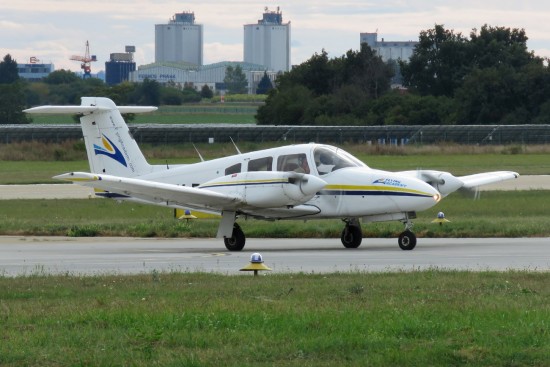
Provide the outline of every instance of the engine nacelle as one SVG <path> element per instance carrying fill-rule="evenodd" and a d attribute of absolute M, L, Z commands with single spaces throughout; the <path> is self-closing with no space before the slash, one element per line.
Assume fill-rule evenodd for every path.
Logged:
<path fill-rule="evenodd" d="M 241 199 L 245 205 L 261 208 L 275 208 L 279 207 L 300 205 L 308 201 L 327 184 L 325 181 L 313 175 L 290 172 L 257 171 L 253 172 L 244 172 L 221 177 L 207 182 L 198 187 L 237 197 Z"/>
<path fill-rule="evenodd" d="M 444 197 L 457 190 L 461 188 L 464 184 L 461 180 L 451 174 L 447 172 L 427 170 L 423 170 L 419 172 L 421 173 L 423 179 L 439 191 Z"/>

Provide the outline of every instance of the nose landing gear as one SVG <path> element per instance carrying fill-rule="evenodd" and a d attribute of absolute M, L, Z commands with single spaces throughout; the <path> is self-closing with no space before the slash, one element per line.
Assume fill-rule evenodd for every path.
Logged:
<path fill-rule="evenodd" d="M 408 216 L 407 215 L 405 222 L 404 221 L 405 227 L 405 231 L 400 234 L 398 239 L 398 243 L 399 247 L 403 250 L 412 250 L 416 247 L 417 239 L 415 235 L 411 230 L 413 226 L 413 224 L 410 220 Z"/>

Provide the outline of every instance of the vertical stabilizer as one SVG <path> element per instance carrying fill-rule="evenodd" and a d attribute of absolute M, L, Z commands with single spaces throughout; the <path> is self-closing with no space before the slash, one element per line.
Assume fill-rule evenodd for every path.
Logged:
<path fill-rule="evenodd" d="M 82 97 L 81 106 L 93 106 L 98 108 L 88 114 L 84 114 L 80 119 L 90 167 L 91 173 L 105 173 L 116 176 L 131 177 L 143 175 L 151 172 L 152 168 L 147 162 L 121 115 L 120 111 L 111 99 L 99 97 Z"/>

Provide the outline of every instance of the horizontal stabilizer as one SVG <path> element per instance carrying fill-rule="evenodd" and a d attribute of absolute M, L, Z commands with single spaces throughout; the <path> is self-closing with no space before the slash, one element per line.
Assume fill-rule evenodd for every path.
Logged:
<path fill-rule="evenodd" d="M 111 109 L 107 107 L 103 106 L 59 106 L 45 105 L 24 110 L 22 111 L 26 113 L 37 114 L 80 114 L 96 112 L 104 112 L 111 111 Z M 151 112 L 157 110 L 157 107 L 149 106 L 119 106 L 115 108 L 117 108 L 120 113 L 140 113 Z"/>

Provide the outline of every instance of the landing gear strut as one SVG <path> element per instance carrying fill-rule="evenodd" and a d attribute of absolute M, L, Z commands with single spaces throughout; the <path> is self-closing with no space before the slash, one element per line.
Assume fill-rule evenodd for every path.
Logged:
<path fill-rule="evenodd" d="M 357 248 L 360 246 L 362 239 L 362 232 L 359 221 L 356 217 L 351 219 L 343 219 L 346 224 L 342 232 L 341 237 L 342 244 L 347 248 Z"/>
<path fill-rule="evenodd" d="M 244 248 L 246 239 L 244 233 L 238 224 L 234 222 L 232 236 L 230 237 L 224 237 L 224 241 L 226 248 L 230 251 L 240 251 Z"/>
<path fill-rule="evenodd" d="M 415 235 L 411 230 L 413 223 L 409 220 L 408 216 L 405 222 L 404 221 L 405 227 L 405 231 L 400 234 L 398 240 L 399 247 L 403 250 L 412 250 L 416 247 L 417 239 Z"/>

